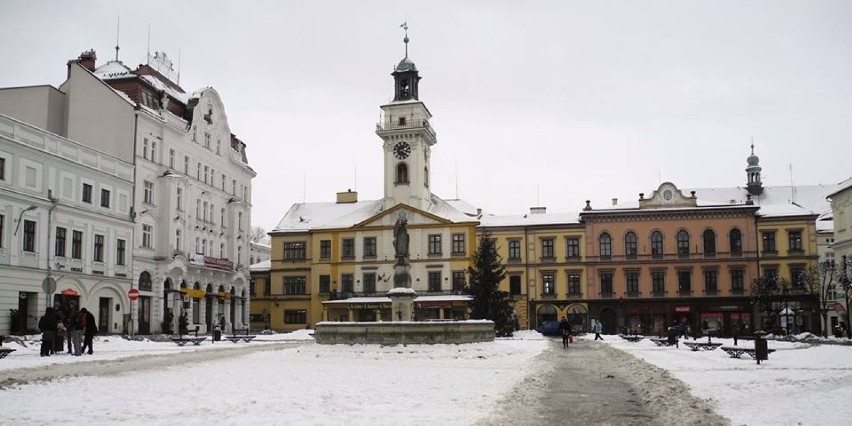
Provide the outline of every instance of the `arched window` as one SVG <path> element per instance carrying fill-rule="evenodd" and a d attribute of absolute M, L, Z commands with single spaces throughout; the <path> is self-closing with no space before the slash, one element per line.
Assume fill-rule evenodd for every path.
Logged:
<path fill-rule="evenodd" d="M 637 242 L 637 237 L 635 233 L 631 231 L 626 233 L 624 238 L 625 248 L 625 254 L 628 259 L 635 259 L 638 253 Z"/>
<path fill-rule="evenodd" d="M 424 186 L 428 188 L 429 186 L 429 173 L 428 168 L 424 167 Z"/>
<path fill-rule="evenodd" d="M 685 230 L 681 230 L 676 234 L 678 255 L 681 257 L 685 257 L 689 256 L 690 252 L 690 241 L 689 233 Z"/>
<path fill-rule="evenodd" d="M 139 291 L 151 291 L 152 287 L 152 281 L 150 273 L 144 270 L 140 275 L 139 280 Z"/>
<path fill-rule="evenodd" d="M 653 257 L 659 258 L 663 256 L 664 252 L 663 237 L 661 231 L 655 231 L 651 233 L 651 253 Z"/>
<path fill-rule="evenodd" d="M 408 172 L 408 168 L 405 163 L 401 163 L 397 165 L 396 172 L 396 182 L 394 183 L 401 184 L 408 184 L 409 182 Z"/>
<path fill-rule="evenodd" d="M 600 254 L 601 258 L 610 258 L 612 254 L 612 247 L 611 238 L 608 233 L 602 233 L 599 237 L 599 244 Z"/>
<path fill-rule="evenodd" d="M 711 257 L 715 256 L 716 252 L 716 245 L 715 240 L 716 236 L 714 231 L 710 229 L 706 229 L 703 234 L 703 241 L 704 253 L 705 257 Z"/>
<path fill-rule="evenodd" d="M 741 231 L 735 228 L 729 232 L 729 238 L 730 252 L 732 256 L 742 256 L 742 238 Z"/>

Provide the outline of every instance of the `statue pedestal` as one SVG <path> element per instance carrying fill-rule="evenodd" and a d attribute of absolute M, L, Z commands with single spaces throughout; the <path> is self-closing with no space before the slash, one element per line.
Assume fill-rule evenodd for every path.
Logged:
<path fill-rule="evenodd" d="M 395 287 L 388 292 L 387 296 L 391 299 L 392 305 L 391 309 L 393 322 L 404 321 L 413 321 L 414 308 L 413 301 L 416 297 L 416 292 L 414 289 L 405 287 Z"/>

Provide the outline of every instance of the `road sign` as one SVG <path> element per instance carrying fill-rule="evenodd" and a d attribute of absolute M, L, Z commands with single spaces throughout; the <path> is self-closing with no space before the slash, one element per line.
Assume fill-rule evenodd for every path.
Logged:
<path fill-rule="evenodd" d="M 139 297 L 139 291 L 136 289 L 130 289 L 128 293 L 128 296 L 131 301 L 134 301 L 138 299 Z"/>
<path fill-rule="evenodd" d="M 56 291 L 57 285 L 56 280 L 52 277 L 48 276 L 43 280 L 42 285 L 43 291 L 48 294 L 52 294 Z"/>

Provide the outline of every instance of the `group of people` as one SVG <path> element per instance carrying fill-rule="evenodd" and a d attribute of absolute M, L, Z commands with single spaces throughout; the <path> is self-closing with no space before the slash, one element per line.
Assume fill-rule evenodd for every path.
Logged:
<path fill-rule="evenodd" d="M 569 344 L 573 343 L 573 333 L 571 329 L 571 325 L 565 316 L 563 316 L 560 322 L 560 331 L 561 331 L 563 347 L 567 349 Z M 601 322 L 595 319 L 594 318 L 592 326 L 592 330 L 595 334 L 594 340 L 604 340 L 601 336 L 602 329 L 603 327 Z"/>
<path fill-rule="evenodd" d="M 46 308 L 45 313 L 39 320 L 38 326 L 42 334 L 40 354 L 43 357 L 62 352 L 67 343 L 67 353 L 76 356 L 80 356 L 84 353 L 93 354 L 93 339 L 98 330 L 94 315 L 85 308 L 78 310 L 73 307 L 67 310 L 58 306 Z"/>

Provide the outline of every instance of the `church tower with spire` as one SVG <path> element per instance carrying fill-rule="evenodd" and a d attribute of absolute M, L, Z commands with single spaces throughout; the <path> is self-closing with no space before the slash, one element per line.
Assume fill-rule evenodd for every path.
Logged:
<path fill-rule="evenodd" d="M 377 125 L 376 133 L 383 141 L 384 167 L 384 191 L 385 209 L 401 203 L 423 210 L 428 210 L 431 202 L 430 179 L 430 149 L 436 142 L 436 134 L 429 121 L 433 117 L 424 103 L 419 100 L 419 82 L 421 78 L 415 64 L 408 56 L 408 24 L 402 24 L 405 31 L 405 56 L 395 67 L 391 74 L 394 79 L 394 96 L 391 102 L 381 106 L 382 113 L 381 120 Z"/>
<path fill-rule="evenodd" d="M 759 157 L 754 154 L 754 146 L 752 142 L 751 147 L 751 154 L 747 159 L 748 166 L 745 170 L 747 173 L 747 190 L 750 195 L 754 196 L 758 196 L 762 194 L 763 190 L 761 179 L 761 171 L 762 169 L 759 165 Z"/>

